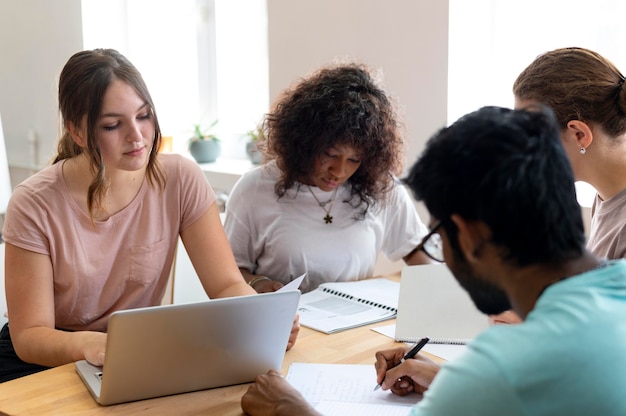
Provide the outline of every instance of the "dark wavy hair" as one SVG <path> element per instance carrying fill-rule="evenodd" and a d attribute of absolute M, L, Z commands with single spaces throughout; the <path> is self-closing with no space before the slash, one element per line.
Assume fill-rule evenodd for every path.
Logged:
<path fill-rule="evenodd" d="M 94 178 L 89 187 L 87 198 L 91 218 L 101 207 L 101 201 L 108 189 L 105 167 L 97 139 L 97 122 L 100 116 L 105 93 L 113 81 L 120 80 L 130 85 L 148 105 L 153 116 L 155 132 L 147 166 L 147 176 L 149 184 L 163 189 L 166 180 L 165 175 L 157 160 L 157 154 L 161 139 L 161 132 L 151 96 L 141 75 L 128 59 L 114 49 L 97 49 L 77 52 L 66 63 L 60 75 L 58 96 L 60 113 L 65 127 L 69 122 L 80 127 L 85 120 L 87 135 L 87 147 L 83 149 L 75 143 L 66 128 L 59 140 L 57 154 L 52 163 L 54 163 L 86 153 L 90 162 Z"/>
<path fill-rule="evenodd" d="M 260 144 L 266 161 L 274 160 L 282 173 L 275 187 L 275 194 L 280 198 L 298 182 L 302 182 L 313 174 L 315 161 L 323 156 L 325 151 L 332 146 L 350 145 L 361 154 L 361 165 L 348 181 L 351 186 L 351 195 L 346 201 L 356 208 L 362 207 L 357 217 L 362 219 L 371 205 L 384 202 L 389 191 L 393 187 L 395 175 L 400 175 L 403 167 L 402 159 L 404 144 L 395 104 L 374 78 L 373 74 L 364 64 L 350 63 L 333 65 L 321 68 L 283 92 L 261 124 L 262 139 Z"/>

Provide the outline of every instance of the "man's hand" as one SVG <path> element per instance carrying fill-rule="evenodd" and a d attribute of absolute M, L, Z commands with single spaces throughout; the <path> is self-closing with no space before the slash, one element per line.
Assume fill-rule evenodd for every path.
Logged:
<path fill-rule="evenodd" d="M 383 390 L 390 390 L 395 394 L 402 395 L 406 395 L 412 392 L 423 393 L 429 386 L 439 370 L 439 365 L 433 361 L 419 354 L 415 358 L 406 360 L 400 364 L 400 361 L 409 348 L 401 348 L 403 347 L 377 352 L 375 366 L 377 374 L 377 380 Z"/>
<path fill-rule="evenodd" d="M 274 370 L 270 370 L 266 374 L 257 376 L 254 382 L 243 396 L 241 402 L 242 409 L 247 414 L 253 416 L 275 416 L 286 415 L 290 416 L 294 415 L 305 416 L 320 416 L 305 400 L 300 393 L 296 390 L 283 378 L 281 374 Z"/>

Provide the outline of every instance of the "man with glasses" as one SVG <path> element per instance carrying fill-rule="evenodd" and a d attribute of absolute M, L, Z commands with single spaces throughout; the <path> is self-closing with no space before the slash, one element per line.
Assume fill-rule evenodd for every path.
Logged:
<path fill-rule="evenodd" d="M 432 138 L 406 180 L 418 200 L 423 200 L 434 221 L 429 234 L 422 242 L 422 250 L 437 259 L 436 245 L 428 242 L 440 236 L 442 257 L 460 285 L 466 290 L 478 309 L 486 314 L 496 314 L 512 308 L 524 321 L 518 325 L 492 326 L 471 342 L 463 355 L 441 367 L 421 355 L 400 362 L 406 350 L 402 348 L 378 352 L 376 356 L 377 381 L 385 389 L 401 395 L 424 392 L 424 397 L 412 411 L 411 415 L 626 415 L 626 264 L 625 260 L 608 261 L 597 258 L 586 249 L 581 211 L 576 199 L 573 174 L 560 140 L 560 129 L 551 111 L 545 108 L 520 110 L 486 107 L 464 117 Z M 258 378 L 242 399 L 242 409 L 252 415 L 317 414 L 278 373 L 274 372 Z"/>
<path fill-rule="evenodd" d="M 432 225 L 428 233 L 416 247 L 415 250 L 421 250 L 431 259 L 437 262 L 442 263 L 444 262 L 443 253 L 443 248 L 442 244 L 441 237 L 438 232 L 438 230 L 441 225 L 441 221 L 437 221 L 434 225 Z"/>

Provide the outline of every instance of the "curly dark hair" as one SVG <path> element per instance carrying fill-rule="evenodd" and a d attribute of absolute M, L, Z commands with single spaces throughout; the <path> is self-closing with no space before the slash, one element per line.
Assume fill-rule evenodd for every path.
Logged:
<path fill-rule="evenodd" d="M 276 102 L 272 111 L 266 116 L 261 125 L 262 138 L 261 147 L 267 161 L 275 160 L 282 174 L 274 189 L 279 199 L 298 182 L 303 182 L 313 174 L 315 161 L 323 156 L 326 150 L 333 146 L 350 145 L 361 154 L 361 165 L 348 181 L 351 186 L 351 195 L 346 201 L 356 208 L 362 208 L 357 217 L 362 218 L 372 205 L 384 202 L 388 193 L 394 186 L 395 175 L 400 175 L 403 167 L 402 159 L 404 144 L 395 104 L 374 78 L 372 73 L 364 64 L 351 63 L 331 65 L 321 68 L 283 92 Z"/>

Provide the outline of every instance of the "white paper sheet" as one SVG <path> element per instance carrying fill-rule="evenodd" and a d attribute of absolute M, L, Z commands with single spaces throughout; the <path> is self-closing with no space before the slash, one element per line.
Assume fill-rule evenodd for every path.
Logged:
<path fill-rule="evenodd" d="M 446 344 L 433 344 L 429 343 L 422 349 L 425 351 L 443 359 L 449 361 L 454 359 L 466 351 L 466 345 Z M 395 324 L 390 324 L 372 328 L 372 330 L 388 337 L 394 339 L 395 335 Z M 408 345 L 412 345 L 412 343 L 405 343 Z"/>
<path fill-rule="evenodd" d="M 447 361 L 451 361 L 455 359 L 464 353 L 467 347 L 466 345 L 450 344 L 427 344 L 422 350 L 441 358 Z"/>
<path fill-rule="evenodd" d="M 322 401 L 314 408 L 324 416 L 345 416 L 349 415 L 368 416 L 408 416 L 411 411 L 411 406 L 399 406 L 357 403 L 336 402 Z"/>
<path fill-rule="evenodd" d="M 395 327 L 396 327 L 395 323 L 393 324 L 385 325 L 372 328 L 370 329 L 374 331 L 375 331 L 392 339 L 395 339 Z"/>
<path fill-rule="evenodd" d="M 276 291 L 281 291 L 298 290 L 300 286 L 306 275 L 306 273 L 305 273 L 300 276 L 285 285 Z"/>
<path fill-rule="evenodd" d="M 362 408 L 379 407 L 387 413 L 375 413 L 382 415 L 406 415 L 415 404 L 421 399 L 421 395 L 413 394 L 406 396 L 398 396 L 388 391 L 379 390 L 373 391 L 376 384 L 376 374 L 374 365 L 294 363 L 289 368 L 287 379 L 296 389 L 302 393 L 306 400 L 314 406 L 319 406 L 326 411 L 318 410 L 325 415 L 339 414 L 344 415 L 352 414 L 367 415 L 358 410 Z"/>

